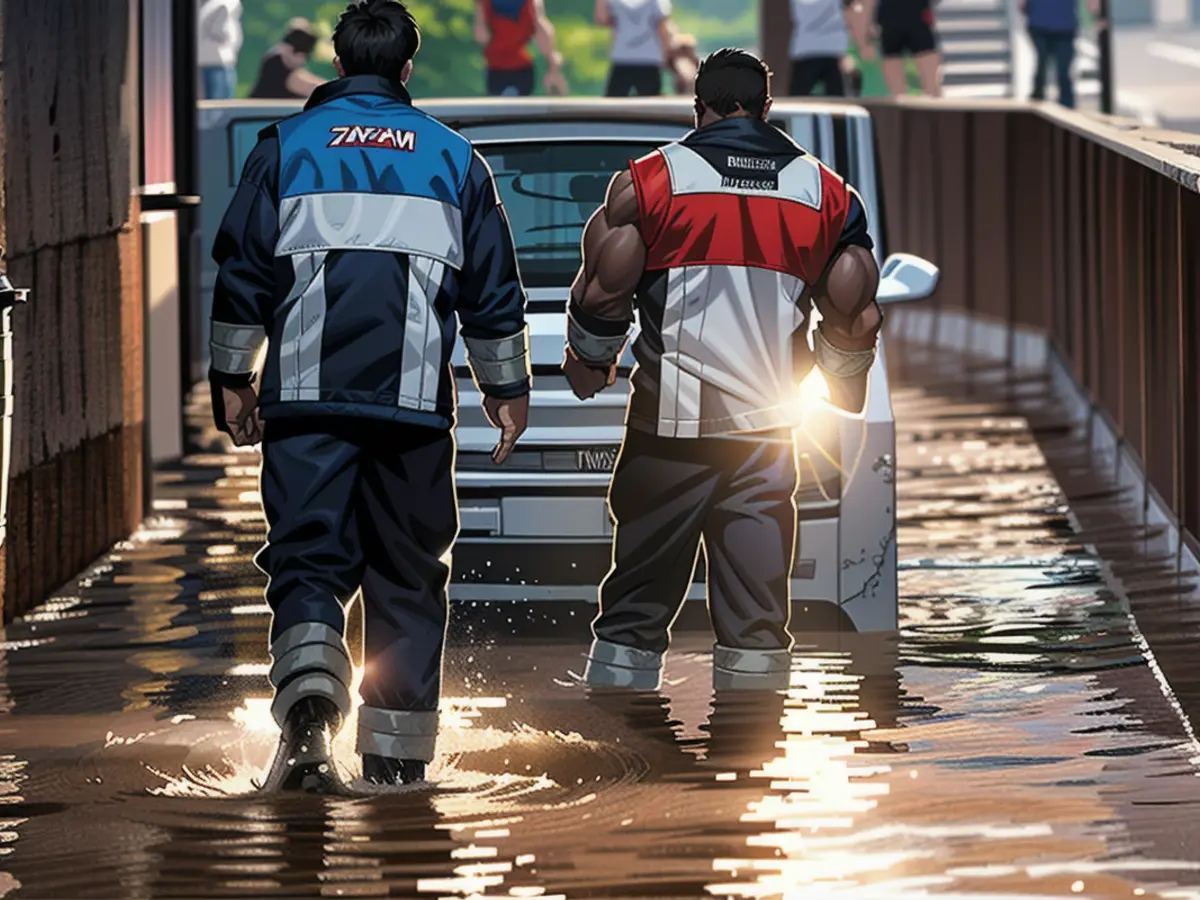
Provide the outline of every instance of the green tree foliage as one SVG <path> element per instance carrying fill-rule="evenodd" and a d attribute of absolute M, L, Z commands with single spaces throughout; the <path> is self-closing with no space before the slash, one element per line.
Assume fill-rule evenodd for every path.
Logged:
<path fill-rule="evenodd" d="M 485 91 L 482 55 L 473 38 L 474 0 L 405 0 L 422 28 L 422 44 L 410 86 L 416 97 L 479 96 Z M 244 0 L 243 24 L 245 39 L 238 66 L 239 96 L 246 96 L 254 83 L 261 56 L 283 36 L 288 20 L 297 15 L 308 17 L 326 39 L 317 49 L 309 68 L 326 79 L 334 77 L 329 36 L 345 3 L 329 0 Z M 574 95 L 602 95 L 608 71 L 609 33 L 592 22 L 594 0 L 545 0 L 546 8 L 556 28 L 559 48 L 564 57 L 564 68 Z M 758 3 L 751 0 L 674 0 L 674 17 L 680 31 L 695 35 L 702 55 L 724 46 L 756 47 L 758 42 Z M 877 66 L 864 66 L 865 94 L 886 94 Z M 538 56 L 538 90 L 544 63 Z"/>

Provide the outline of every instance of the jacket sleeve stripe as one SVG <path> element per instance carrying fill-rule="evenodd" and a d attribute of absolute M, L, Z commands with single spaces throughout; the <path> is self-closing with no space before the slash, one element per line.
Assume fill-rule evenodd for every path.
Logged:
<path fill-rule="evenodd" d="M 464 337 L 468 362 L 478 387 L 497 387 L 509 385 L 528 379 L 531 373 L 528 354 L 529 343 L 527 328 L 518 333 L 501 339 L 488 339 Z"/>

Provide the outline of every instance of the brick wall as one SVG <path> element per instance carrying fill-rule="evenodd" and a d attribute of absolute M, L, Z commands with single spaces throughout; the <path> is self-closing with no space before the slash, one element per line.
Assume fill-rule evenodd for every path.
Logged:
<path fill-rule="evenodd" d="M 0 125 L 3 159 L 2 237 L 12 282 L 33 289 L 30 303 L 14 312 L 14 396 L 7 544 L 3 554 L 3 620 L 19 615 L 135 529 L 142 512 L 142 267 L 136 198 L 132 196 L 137 128 L 136 19 L 127 0 L 1 0 L 3 114 Z"/>

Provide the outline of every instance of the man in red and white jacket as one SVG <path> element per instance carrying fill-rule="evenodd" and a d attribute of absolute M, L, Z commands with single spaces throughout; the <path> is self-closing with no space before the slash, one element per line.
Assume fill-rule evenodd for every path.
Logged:
<path fill-rule="evenodd" d="M 795 541 L 793 413 L 799 385 L 815 357 L 836 404 L 853 413 L 862 409 L 882 316 L 874 300 L 879 278 L 862 200 L 842 179 L 768 122 L 770 74 L 762 60 L 744 51 L 725 48 L 703 61 L 696 79 L 696 129 L 683 139 L 637 160 L 612 180 L 605 203 L 588 222 L 583 238 L 583 264 L 571 291 L 564 371 L 576 395 L 585 400 L 612 383 L 637 308 L 640 326 L 625 437 L 608 499 L 616 525 L 613 567 L 603 584 L 586 679 L 593 685 L 656 689 L 672 622 L 690 586 L 701 537 L 705 541 L 709 606 L 716 638 L 713 680 L 718 687 L 778 688 L 787 684 L 790 650 L 788 585 Z M 811 356 L 805 338 L 812 305 L 821 313 Z"/>

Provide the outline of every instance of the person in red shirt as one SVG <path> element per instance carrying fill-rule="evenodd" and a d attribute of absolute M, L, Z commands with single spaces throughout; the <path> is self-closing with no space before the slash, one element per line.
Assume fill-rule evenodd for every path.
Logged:
<path fill-rule="evenodd" d="M 533 41 L 548 63 L 542 85 L 548 94 L 566 95 L 568 86 L 562 71 L 562 57 L 556 48 L 555 29 L 545 12 L 544 0 L 476 0 L 475 40 L 483 48 L 486 65 L 486 89 L 489 96 L 527 96 L 533 93 L 535 80 L 533 58 L 528 48 L 529 41 Z"/>

